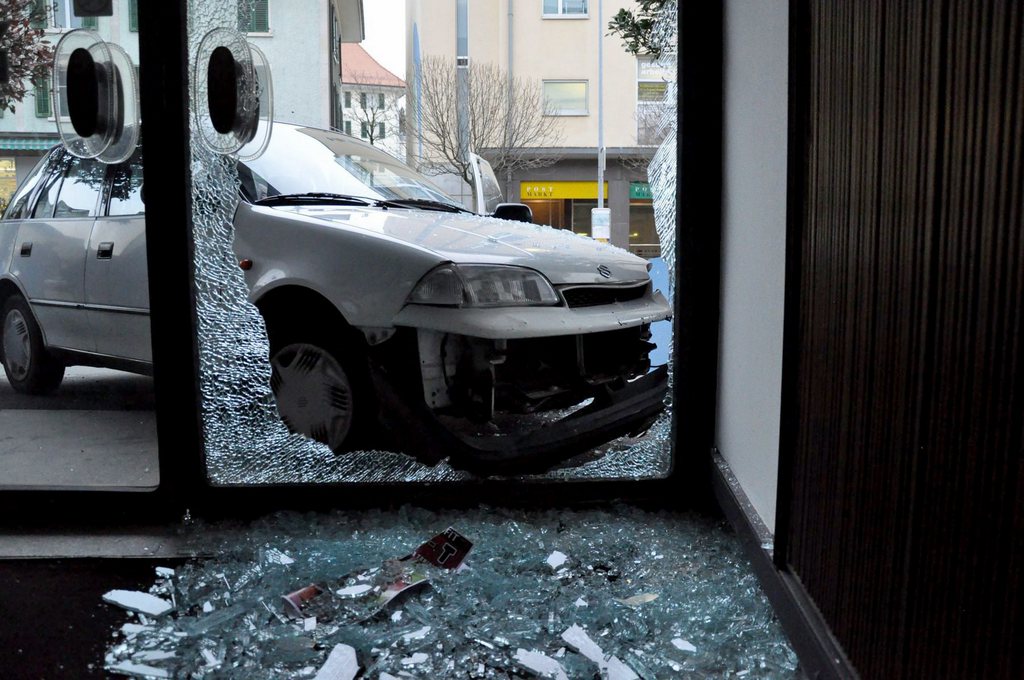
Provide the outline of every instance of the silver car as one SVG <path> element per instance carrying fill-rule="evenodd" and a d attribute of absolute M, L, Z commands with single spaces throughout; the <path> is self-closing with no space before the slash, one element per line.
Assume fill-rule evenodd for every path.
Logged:
<path fill-rule="evenodd" d="M 549 464 L 581 450 L 647 427 L 663 408 L 667 370 L 650 368 L 651 324 L 671 317 L 670 304 L 651 284 L 648 262 L 627 252 L 563 230 L 472 213 L 400 161 L 363 142 L 337 132 L 276 123 L 269 148 L 259 159 L 238 164 L 242 195 L 235 214 L 235 250 L 255 303 L 267 323 L 274 390 L 281 415 L 289 427 L 339 450 L 387 445 L 432 462 L 446 456 L 464 467 L 495 470 Z M 0 351 L 9 382 L 20 392 L 39 394 L 59 388 L 66 365 L 85 364 L 150 374 L 151 360 L 142 175 L 140 159 L 110 167 L 74 157 L 55 147 L 17 189 L 0 225 Z M 520 424 L 512 434 L 501 428 L 512 421 Z M 541 426 L 521 428 L 530 417 Z"/>

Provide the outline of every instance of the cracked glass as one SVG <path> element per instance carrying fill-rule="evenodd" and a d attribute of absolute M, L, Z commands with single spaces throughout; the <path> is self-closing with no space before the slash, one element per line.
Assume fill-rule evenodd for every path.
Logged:
<path fill-rule="evenodd" d="M 548 481 L 657 479 L 672 471 L 671 326 L 675 237 L 675 14 L 670 2 L 655 31 L 664 56 L 644 68 L 611 37 L 604 38 L 605 146 L 619 150 L 607 157 L 598 194 L 597 54 L 573 53 L 574 69 L 592 73 L 590 115 L 575 120 L 544 114 L 542 78 L 533 79 L 539 37 L 519 29 L 507 54 L 492 47 L 510 26 L 481 20 L 482 14 L 439 16 L 420 2 L 405 6 L 406 20 L 368 18 L 360 28 L 356 0 L 333 0 L 326 16 L 285 3 L 191 1 L 188 6 L 191 92 L 209 92 L 199 47 L 212 30 L 241 28 L 244 41 L 266 56 L 272 84 L 265 84 L 233 42 L 243 89 L 260 94 L 265 108 L 272 86 L 274 118 L 266 151 L 254 158 L 256 141 L 230 154 L 209 145 L 208 95 L 190 100 L 195 288 L 205 464 L 210 483 L 223 486 L 318 483 L 454 482 L 488 478 Z M 593 238 L 591 226 L 599 203 L 610 211 L 610 238 Z M 599 32 L 595 15 L 587 22 L 557 22 L 559 31 Z M 489 212 L 482 187 L 500 186 L 506 203 Z M 540 7 L 522 8 L 513 21 L 541 23 Z M 645 96 L 627 102 L 611 93 L 621 84 Z M 451 54 L 456 35 L 467 35 L 465 56 Z M 664 101 L 652 101 L 650 83 L 661 77 Z"/>

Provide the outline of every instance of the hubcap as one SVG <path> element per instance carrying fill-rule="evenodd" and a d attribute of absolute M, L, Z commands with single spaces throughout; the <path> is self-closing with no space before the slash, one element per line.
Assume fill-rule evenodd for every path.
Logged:
<path fill-rule="evenodd" d="M 349 432 L 352 422 L 352 394 L 349 379 L 336 359 L 320 347 L 303 343 L 284 346 L 271 360 L 272 372 L 271 384 L 282 419 L 293 432 L 301 433 L 336 450 L 341 447 Z"/>
<path fill-rule="evenodd" d="M 29 371 L 31 356 L 30 336 L 26 320 L 20 311 L 12 308 L 4 319 L 3 332 L 3 345 L 5 365 L 14 380 L 24 380 Z"/>

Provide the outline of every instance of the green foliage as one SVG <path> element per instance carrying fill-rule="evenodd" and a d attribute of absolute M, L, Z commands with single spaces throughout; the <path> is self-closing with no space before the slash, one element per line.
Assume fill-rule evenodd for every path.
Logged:
<path fill-rule="evenodd" d="M 670 0 L 638 0 L 635 12 L 627 9 L 620 9 L 613 17 L 608 26 L 611 35 L 617 35 L 623 39 L 623 46 L 627 52 L 636 55 L 650 55 L 656 58 L 661 55 L 661 47 L 652 43 L 652 33 L 655 22 L 662 8 Z"/>
<path fill-rule="evenodd" d="M 46 25 L 46 5 L 35 0 L 3 0 L 0 4 L 0 51 L 6 55 L 8 75 L 7 81 L 0 81 L 0 110 L 15 111 L 14 105 L 22 100 L 27 92 L 26 83 L 47 77 L 50 72 L 53 55 L 52 47 L 44 40 L 44 31 L 42 27 Z"/>

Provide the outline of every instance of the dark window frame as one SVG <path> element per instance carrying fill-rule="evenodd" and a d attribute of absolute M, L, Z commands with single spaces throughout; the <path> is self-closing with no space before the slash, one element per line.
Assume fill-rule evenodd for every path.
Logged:
<path fill-rule="evenodd" d="M 550 484 L 543 482 L 487 481 L 414 487 L 403 484 L 340 484 L 231 488 L 211 487 L 206 480 L 196 351 L 194 291 L 192 287 L 191 231 L 180 226 L 190 223 L 192 206 L 188 144 L 181 143 L 188 130 L 188 70 L 185 44 L 186 2 L 144 2 L 139 9 L 140 61 L 144 77 L 140 85 L 143 119 L 151 129 L 183 131 L 179 134 L 148 135 L 144 173 L 148 211 L 146 224 L 156 396 L 160 483 L 157 489 L 144 492 L 72 491 L 0 491 L 0 510 L 22 523 L 58 531 L 73 525 L 115 526 L 128 513 L 135 522 L 179 521 L 188 509 L 193 516 L 214 517 L 266 512 L 278 508 L 374 507 L 398 495 L 425 505 L 442 506 L 457 496 L 460 503 L 550 504 L 555 499 Z M 673 419 L 674 465 L 667 479 L 637 481 L 568 481 L 557 485 L 557 501 L 562 504 L 621 499 L 655 499 L 664 506 L 684 497 L 689 507 L 710 502 L 709 453 L 713 444 L 718 332 L 718 276 L 720 240 L 721 98 L 721 54 L 713 51 L 680 73 L 680 134 L 678 147 L 677 288 L 705 291 L 699 300 L 675 301 L 674 330 L 675 385 Z M 706 27 L 680 22 L 680 43 L 707 44 Z M 687 87 L 687 79 L 700 72 L 701 87 Z"/>

